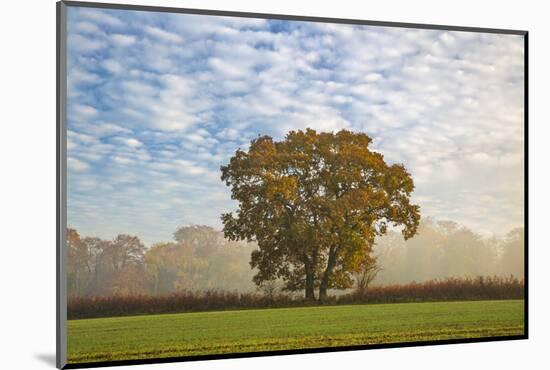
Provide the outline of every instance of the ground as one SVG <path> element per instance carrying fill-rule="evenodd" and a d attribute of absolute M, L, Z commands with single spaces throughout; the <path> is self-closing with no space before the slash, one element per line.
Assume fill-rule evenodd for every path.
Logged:
<path fill-rule="evenodd" d="M 500 301 L 474 301 L 332 306 L 205 312 L 75 320 L 68 320 L 68 363 L 156 358 L 289 349 L 298 349 L 353 345 L 373 344 L 522 335 L 524 331 L 524 302 L 520 300 Z"/>

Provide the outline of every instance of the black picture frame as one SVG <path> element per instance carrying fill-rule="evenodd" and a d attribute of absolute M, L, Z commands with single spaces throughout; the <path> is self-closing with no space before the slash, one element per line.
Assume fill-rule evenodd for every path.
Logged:
<path fill-rule="evenodd" d="M 529 32 L 525 30 L 499 29 L 491 28 L 394 22 L 276 14 L 153 6 L 71 1 L 61 1 L 56 4 L 57 33 L 56 90 L 56 113 L 57 131 L 56 154 L 56 201 L 57 205 L 56 224 L 56 279 L 57 285 L 56 308 L 56 364 L 58 369 L 72 369 L 145 364 L 166 363 L 269 356 L 364 350 L 373 349 L 410 347 L 517 340 L 529 339 L 529 266 L 528 262 L 529 242 L 529 179 L 529 122 L 528 118 L 529 114 Z M 524 335 L 463 339 L 455 339 L 381 344 L 284 350 L 189 356 L 136 360 L 124 360 L 95 362 L 72 364 L 67 364 L 67 313 L 66 256 L 67 198 L 67 150 L 66 146 L 67 132 L 67 40 L 66 12 L 68 7 L 74 7 L 188 14 L 246 18 L 254 18 L 372 26 L 485 33 L 519 35 L 524 37 L 524 188 L 524 224 L 525 230 L 524 263 L 525 278 L 524 311 Z"/>

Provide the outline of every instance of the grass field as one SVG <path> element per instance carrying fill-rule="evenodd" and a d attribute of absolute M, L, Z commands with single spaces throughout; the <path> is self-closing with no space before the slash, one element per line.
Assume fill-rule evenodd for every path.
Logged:
<path fill-rule="evenodd" d="M 522 300 L 478 301 L 365 305 L 328 306 L 188 313 L 76 320 L 68 320 L 68 363 L 154 358 L 289 349 L 297 349 L 366 344 L 372 344 L 519 335 L 524 333 Z"/>

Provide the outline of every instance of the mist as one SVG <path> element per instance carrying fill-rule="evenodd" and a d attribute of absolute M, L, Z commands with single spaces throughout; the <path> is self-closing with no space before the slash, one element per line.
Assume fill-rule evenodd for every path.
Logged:
<path fill-rule="evenodd" d="M 381 269 L 373 283 L 386 284 L 416 282 L 454 277 L 497 276 L 507 277 L 511 275 L 520 279 L 524 279 L 524 228 L 518 228 L 511 230 L 502 237 L 484 237 L 468 228 L 452 221 L 438 221 L 428 218 L 421 222 L 417 235 L 405 242 L 399 232 L 391 231 L 385 236 L 377 240 L 374 249 L 374 253 L 378 258 L 378 263 Z"/>
<path fill-rule="evenodd" d="M 68 229 L 68 266 L 67 280 L 69 296 L 100 296 L 138 294 L 161 295 L 182 292 L 224 291 L 229 292 L 254 292 L 260 289 L 252 281 L 255 272 L 250 265 L 250 255 L 258 247 L 253 243 L 228 241 L 220 231 L 208 226 L 193 225 L 178 228 L 173 234 L 173 240 L 155 244 L 147 247 L 135 236 L 121 234 L 112 240 L 106 240 L 91 236 L 81 236 L 75 229 Z M 402 284 L 454 277 L 496 276 L 524 278 L 524 228 L 517 228 L 509 231 L 502 237 L 487 237 L 455 222 L 426 218 L 421 222 L 417 235 L 406 241 L 398 231 L 391 231 L 376 240 L 373 252 L 379 270 L 370 285 Z M 280 289 L 272 286 L 267 289 Z"/>

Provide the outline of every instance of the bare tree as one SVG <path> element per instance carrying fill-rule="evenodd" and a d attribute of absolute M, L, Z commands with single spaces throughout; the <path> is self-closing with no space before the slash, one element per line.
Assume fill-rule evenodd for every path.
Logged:
<path fill-rule="evenodd" d="M 280 291 L 280 287 L 278 281 L 275 279 L 271 279 L 269 280 L 265 280 L 260 283 L 257 288 L 262 292 L 264 296 L 268 298 L 269 302 L 274 302 L 275 298 L 275 295 Z"/>
<path fill-rule="evenodd" d="M 356 280 L 357 290 L 359 294 L 366 294 L 367 290 L 369 286 L 379 273 L 382 269 L 378 264 L 378 256 L 372 256 L 368 255 L 364 260 L 359 270 L 356 274 Z"/>

